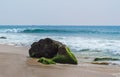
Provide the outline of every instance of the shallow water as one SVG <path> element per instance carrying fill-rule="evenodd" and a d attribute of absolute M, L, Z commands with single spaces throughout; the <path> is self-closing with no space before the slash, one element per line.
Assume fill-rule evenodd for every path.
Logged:
<path fill-rule="evenodd" d="M 7 38 L 8 39 L 0 39 L 0 43 L 3 44 L 15 45 L 20 46 L 30 46 L 34 41 L 38 41 L 39 39 L 46 38 L 48 37 L 59 41 L 66 44 L 67 45 L 72 49 L 73 53 L 74 53 L 78 56 L 85 57 L 89 57 L 93 58 L 98 57 L 105 57 L 120 58 L 120 26 L 34 26 L 29 26 L 25 25 L 19 26 L 15 25 L 13 26 L 1 25 L 0 28 L 0 36 L 3 36 Z M 119 61 L 118 63 L 120 63 Z"/>

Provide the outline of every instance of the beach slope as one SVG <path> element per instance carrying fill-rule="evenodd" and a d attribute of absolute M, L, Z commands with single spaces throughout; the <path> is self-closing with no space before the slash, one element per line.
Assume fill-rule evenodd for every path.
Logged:
<path fill-rule="evenodd" d="M 107 70 L 105 69 L 109 67 L 109 66 L 100 66 L 92 65 L 92 66 L 88 64 L 87 65 L 85 64 L 86 65 L 81 64 L 77 65 L 66 65 L 68 64 L 64 65 L 63 64 L 51 65 L 47 65 L 41 64 L 36 61 L 36 59 L 33 59 L 29 58 L 28 53 L 27 55 L 28 51 L 29 48 L 22 47 L 18 47 L 5 45 L 0 45 L 0 77 L 117 77 L 116 74 L 119 74 L 120 70 L 119 66 L 117 70 L 115 67 L 115 69 L 110 66 L 110 68 Z M 104 68 L 99 68 L 102 67 Z"/>

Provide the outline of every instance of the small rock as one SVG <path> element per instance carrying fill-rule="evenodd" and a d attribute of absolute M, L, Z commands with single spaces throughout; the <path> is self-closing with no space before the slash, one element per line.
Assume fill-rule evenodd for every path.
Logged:
<path fill-rule="evenodd" d="M 114 58 L 110 58 L 104 57 L 106 58 L 95 58 L 94 61 L 113 61 L 120 60 L 120 59 Z"/>
<path fill-rule="evenodd" d="M 2 36 L 1 35 L 0 39 L 8 39 L 6 37 Z"/>
<path fill-rule="evenodd" d="M 96 64 L 103 65 L 109 65 L 109 63 L 107 62 L 92 62 L 92 64 Z"/>

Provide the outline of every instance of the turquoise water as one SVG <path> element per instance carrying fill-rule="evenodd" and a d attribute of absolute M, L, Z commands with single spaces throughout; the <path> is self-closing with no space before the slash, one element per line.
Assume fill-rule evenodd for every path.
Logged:
<path fill-rule="evenodd" d="M 1 25 L 0 28 L 0 36 L 3 36 L 8 38 L 6 39 L 0 39 L 0 43 L 3 44 L 15 45 L 20 46 L 30 46 L 34 41 L 38 41 L 40 39 L 45 38 L 47 37 L 52 38 L 61 42 L 64 43 L 70 47 L 75 54 L 85 57 L 107 57 L 120 58 L 120 26 L 50 26 L 52 25 L 43 26 L 45 25 L 41 26 L 36 25 L 30 26 L 25 25 L 19 26 L 20 25 L 16 26 Z"/>
<path fill-rule="evenodd" d="M 111 39 L 119 39 L 120 37 L 120 26 L 2 26 L 1 24 L 0 29 L 0 33 L 27 33 L 31 34 L 29 33 L 33 34 L 31 33 L 38 34 L 53 35 L 58 35 L 58 34 L 63 36 L 63 35 L 67 36 L 65 35 L 72 36 L 85 36 L 89 37 L 89 36 L 93 37 L 97 37 Z"/>

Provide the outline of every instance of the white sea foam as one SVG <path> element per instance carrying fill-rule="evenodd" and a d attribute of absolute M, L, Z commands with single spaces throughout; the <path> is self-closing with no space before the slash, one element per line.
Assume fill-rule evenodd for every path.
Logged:
<path fill-rule="evenodd" d="M 63 43 L 64 43 L 70 47 L 72 49 L 78 52 L 79 51 L 83 49 L 98 50 L 98 51 L 107 52 L 110 54 L 115 55 L 120 55 L 120 40 L 109 40 L 105 39 L 91 38 L 80 37 L 76 36 L 77 37 L 69 36 L 55 36 L 41 35 L 37 36 L 39 35 L 36 35 L 32 34 L 34 35 L 28 34 L 10 34 L 2 33 L 4 34 L 0 34 L 0 36 L 4 36 L 8 38 L 6 39 L 0 39 L 0 43 L 9 44 L 21 45 L 30 46 L 34 41 L 38 41 L 40 39 L 44 38 L 49 37 L 62 42 Z"/>
<path fill-rule="evenodd" d="M 18 33 L 24 30 L 25 29 L 18 29 L 15 28 L 11 29 L 2 29 L 1 28 L 0 33 Z"/>

